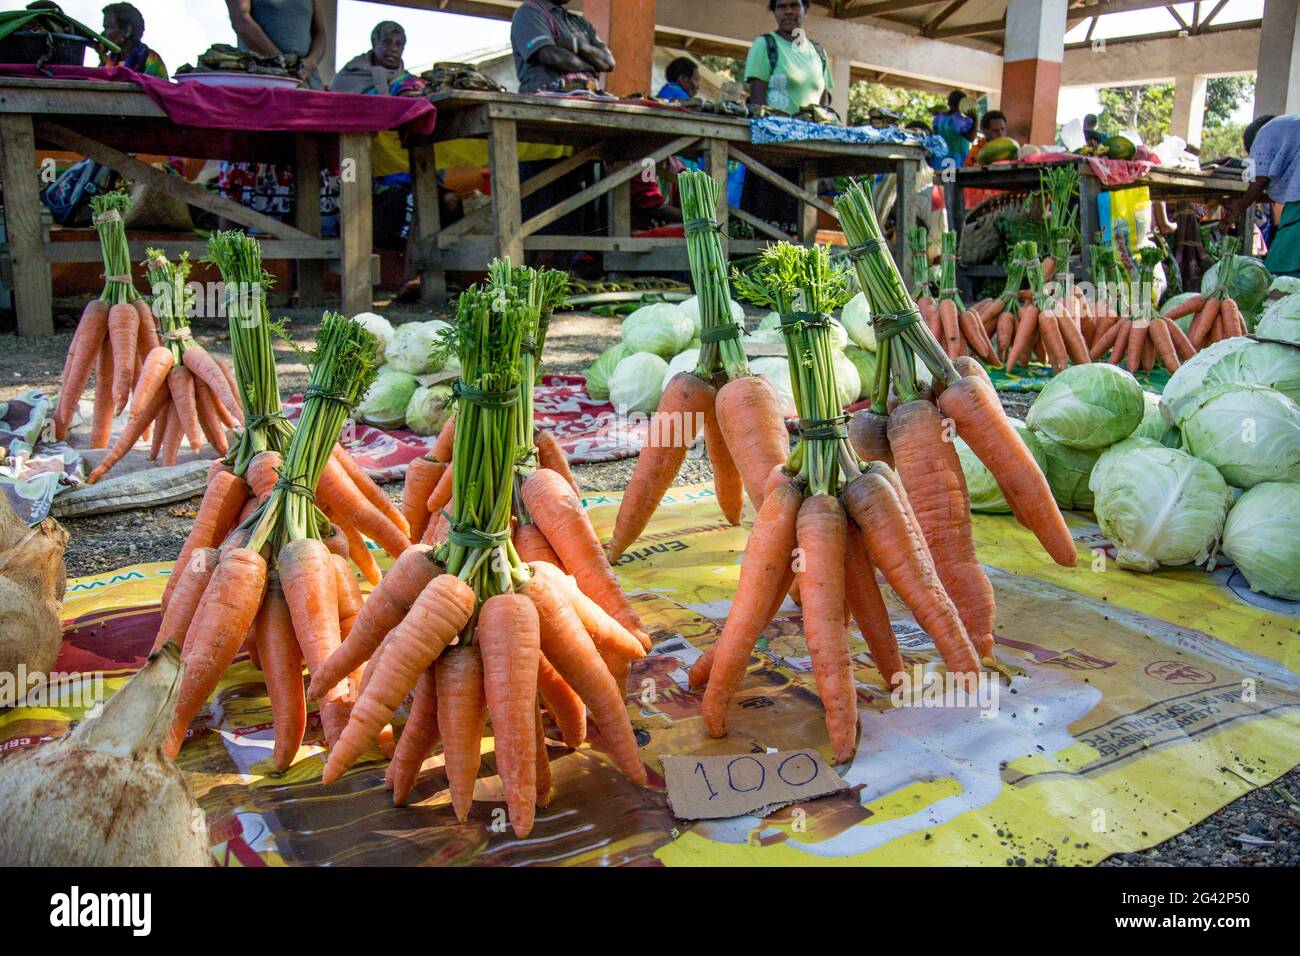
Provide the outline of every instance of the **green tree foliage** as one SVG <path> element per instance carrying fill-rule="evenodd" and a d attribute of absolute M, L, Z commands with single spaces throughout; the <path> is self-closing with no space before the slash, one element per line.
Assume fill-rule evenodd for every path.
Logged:
<path fill-rule="evenodd" d="M 1170 129 L 1174 102 L 1174 83 L 1104 89 L 1098 91 L 1103 108 L 1098 120 L 1098 128 L 1108 135 L 1127 129 L 1136 129 L 1148 144 L 1157 144 Z M 1206 100 L 1201 153 L 1207 157 L 1242 154 L 1241 125 L 1232 122 L 1232 114 L 1254 95 L 1255 79 L 1250 76 L 1211 77 L 1207 83 Z"/>
<path fill-rule="evenodd" d="M 744 60 L 736 58 L 716 55 L 702 55 L 697 58 L 707 67 L 723 77 L 732 79 L 739 83 L 744 84 Z"/>
<path fill-rule="evenodd" d="M 868 111 L 873 107 L 889 108 L 899 114 L 903 125 L 910 121 L 920 120 L 928 124 L 932 122 L 931 107 L 945 105 L 945 98 L 939 94 L 867 81 L 857 81 L 851 85 L 849 93 L 849 105 L 847 121 L 849 125 L 865 125 L 868 121 Z"/>

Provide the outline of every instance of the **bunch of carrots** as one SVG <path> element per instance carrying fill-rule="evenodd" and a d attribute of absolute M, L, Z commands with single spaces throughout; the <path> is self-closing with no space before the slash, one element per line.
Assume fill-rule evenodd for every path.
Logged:
<path fill-rule="evenodd" d="M 53 420 L 56 438 L 65 439 L 93 372 L 95 383 L 90 447 L 110 448 L 113 419 L 131 405 L 125 432 L 86 480 L 96 483 L 139 439 L 153 437 L 150 461 L 162 456 L 165 464 L 174 464 L 181 440 L 186 437 L 195 452 L 205 441 L 217 448 L 224 442 L 225 427 L 236 424 L 238 408 L 233 399 L 233 380 L 226 365 L 193 342 L 184 323 L 186 265 L 172 266 L 151 250 L 151 277 L 158 292 L 155 298 L 163 324 L 161 340 L 153 306 L 135 290 L 123 216 L 131 204 L 126 192 L 118 191 L 93 197 L 94 225 L 99 237 L 105 273 L 103 294 L 86 304 L 67 354 Z"/>
<path fill-rule="evenodd" d="M 746 549 L 736 595 L 719 641 L 691 668 L 692 685 L 706 685 L 703 714 L 711 736 L 727 732 L 729 705 L 743 678 L 754 644 L 798 579 L 805 633 L 825 711 L 835 760 L 849 760 L 856 743 L 856 701 L 845 627 L 850 616 L 856 621 L 886 684 L 897 682 L 903 665 L 874 574 L 877 567 L 933 639 L 949 671 L 970 677 L 993 655 L 994 606 L 992 590 L 975 556 L 969 525 L 968 497 L 959 461 L 944 428 L 947 418 L 996 477 L 1018 518 L 1033 531 L 1056 561 L 1070 567 L 1076 562 L 1075 546 L 1041 471 L 1009 422 L 980 365 L 969 358 L 951 359 L 929 330 L 887 250 L 867 189 L 855 183 L 836 202 L 858 279 L 872 309 L 879 354 L 871 406 L 857 413 L 851 430 L 837 405 L 827 315 L 846 295 L 845 277 L 832 268 L 827 250 L 778 246 L 765 253 L 755 274 L 736 279 L 741 295 L 780 311 L 800 419 L 800 439 L 793 453 L 771 470 L 765 496 Z M 922 395 L 914 378 L 918 357 L 933 374 L 937 395 Z M 889 410 L 891 384 L 898 405 Z"/>
<path fill-rule="evenodd" d="M 530 402 L 537 355 L 528 356 L 540 332 L 545 275 L 499 262 L 490 273 L 489 284 L 462 293 L 447 349 L 458 353 L 462 369 L 453 421 L 439 438 L 449 435 L 452 487 L 444 542 L 414 545 L 398 559 L 365 603 L 345 642 L 312 676 L 308 699 L 324 698 L 365 663 L 359 698 L 324 770 L 324 783 L 336 781 L 384 732 L 409 694 L 412 702 L 385 777 L 397 804 L 404 803 L 426 759 L 441 745 L 454 811 L 463 822 L 470 811 L 488 719 L 512 828 L 519 837 L 530 833 L 536 809 L 550 798 L 550 770 L 541 710 L 543 704 L 569 747 L 585 740 L 588 707 L 615 764 L 636 784 L 647 780 L 624 702 L 628 662 L 644 655 L 649 642 L 611 570 L 575 493 L 560 473 L 536 465 Z"/>
<path fill-rule="evenodd" d="M 164 748 L 175 757 L 193 720 L 241 648 L 251 641 L 271 699 L 275 737 L 274 764 L 281 771 L 291 765 L 307 726 L 301 664 L 314 674 L 338 647 L 362 609 L 360 588 L 344 557 L 326 543 L 331 523 L 314 504 L 319 482 L 330 462 L 345 420 L 374 377 L 379 340 L 362 326 L 338 314 L 326 313 L 318 333 L 303 410 L 269 492 L 242 521 L 210 547 L 193 548 L 173 572 L 174 587 L 165 607 L 156 646 L 176 640 L 186 666 L 175 717 Z M 336 745 L 359 692 L 359 672 L 321 696 L 320 713 L 326 743 Z M 243 483 L 230 472 L 218 473 L 226 484 Z M 237 496 L 227 495 L 220 504 L 226 505 Z"/>
<path fill-rule="evenodd" d="M 642 450 L 619 509 L 607 551 L 614 561 L 642 534 L 683 463 L 689 447 L 703 430 L 707 452 L 713 467 L 716 498 L 725 518 L 735 526 L 740 520 L 745 495 L 756 509 L 761 507 L 771 468 L 787 459 L 791 446 L 774 387 L 765 379 L 751 373 L 740 339 L 743 326 L 732 318 L 727 264 L 715 218 L 720 187 L 708 174 L 689 171 L 678 176 L 691 270 L 699 302 L 702 329 L 700 359 L 695 369 L 675 375 L 666 386 L 650 423 L 648 443 Z"/>
<path fill-rule="evenodd" d="M 940 286 L 937 297 L 929 295 L 928 286 L 915 301 L 932 335 L 940 342 L 950 359 L 972 354 L 991 364 L 997 364 L 998 359 L 985 326 L 977 312 L 966 308 L 956 284 L 957 234 L 950 230 L 941 234 Z"/>
<path fill-rule="evenodd" d="M 190 301 L 187 284 L 190 268 L 187 255 L 178 263 L 169 262 L 160 250 L 149 249 L 147 267 L 154 294 L 153 313 L 160 323 L 161 339 L 144 356 L 131 398 L 129 421 L 110 451 L 86 480 L 94 484 L 131 450 L 135 443 L 152 430 L 151 462 L 161 458 L 164 465 L 174 465 L 183 439 L 196 454 L 207 444 L 224 456 L 228 450 L 227 428 L 237 427 L 244 419 L 236 394 L 235 376 L 221 359 L 212 355 L 195 342 L 186 322 Z"/>
<path fill-rule="evenodd" d="M 451 499 L 454 470 L 452 463 L 455 427 L 454 415 L 440 433 L 431 451 L 408 466 L 402 501 L 402 511 L 410 527 L 411 541 L 438 545 L 444 541 L 449 523 L 442 511 Z M 534 384 L 541 378 L 540 360 L 553 310 L 563 303 L 567 294 L 568 278 L 564 272 L 552 269 L 532 270 L 512 269 L 508 260 L 494 260 L 490 267 L 489 285 L 495 289 L 518 285 L 518 292 L 527 298 L 529 311 L 536 310 L 539 316 L 536 335 L 526 342 L 521 359 L 525 366 L 525 380 Z M 578 487 L 559 443 L 549 431 L 537 429 L 523 444 L 533 446 L 538 465 L 562 474 L 576 494 Z M 525 406 L 520 422 L 530 423 L 534 421 L 532 387 L 521 387 L 521 399 Z"/>
<path fill-rule="evenodd" d="M 224 458 L 213 463 L 197 516 L 168 581 L 162 603 L 164 614 L 181 573 L 195 552 L 218 546 L 268 498 L 295 430 L 283 411 L 272 341 L 273 328 L 267 310 L 266 295 L 271 279 L 263 270 L 260 242 L 240 231 L 218 232 L 210 241 L 208 261 L 217 265 L 228 293 L 226 306 L 243 427 L 236 432 Z M 335 445 L 315 491 L 318 508 L 330 519 L 322 538 L 332 551 L 350 559 L 372 585 L 379 582 L 380 572 L 362 534 L 370 536 L 395 558 L 409 546 L 409 529 L 399 509 L 342 447 Z"/>
<path fill-rule="evenodd" d="M 1185 337 L 1195 351 L 1223 339 L 1247 335 L 1248 331 L 1239 306 L 1229 293 L 1229 284 L 1233 274 L 1240 242 L 1236 237 L 1227 237 L 1223 243 L 1223 264 L 1216 289 L 1207 295 L 1194 296 L 1168 312 L 1165 317 L 1174 325 L 1174 320 L 1194 315 Z"/>

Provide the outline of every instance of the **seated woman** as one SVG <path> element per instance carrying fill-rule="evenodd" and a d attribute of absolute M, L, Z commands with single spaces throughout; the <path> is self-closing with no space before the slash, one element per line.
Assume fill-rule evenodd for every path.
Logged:
<path fill-rule="evenodd" d="M 665 73 L 666 81 L 657 94 L 658 98 L 664 100 L 682 100 L 694 98 L 699 93 L 699 72 L 696 63 L 688 57 L 675 58 L 667 67 Z"/>
<path fill-rule="evenodd" d="M 979 123 L 979 134 L 970 147 L 964 165 L 971 166 L 978 165 L 980 152 L 989 142 L 1007 136 L 1007 120 L 1005 114 L 998 110 L 991 110 L 984 114 Z"/>
<path fill-rule="evenodd" d="M 143 42 L 145 26 L 141 12 L 129 2 L 109 3 L 103 10 L 103 36 L 121 48 L 119 53 L 104 52 L 102 56 L 104 65 L 122 66 L 134 72 L 164 79 L 168 79 L 168 72 L 162 58 Z"/>

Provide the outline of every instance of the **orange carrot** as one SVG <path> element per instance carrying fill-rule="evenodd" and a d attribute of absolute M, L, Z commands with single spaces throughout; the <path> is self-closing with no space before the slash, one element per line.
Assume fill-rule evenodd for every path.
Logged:
<path fill-rule="evenodd" d="M 1077 562 L 1076 549 L 1068 528 L 1056 505 L 1047 482 L 1022 439 L 1010 424 L 994 390 L 978 377 L 966 377 L 949 386 L 938 399 L 940 410 L 955 422 L 958 432 L 993 475 L 1018 520 L 1032 531 L 1057 563 L 1068 568 Z"/>
<path fill-rule="evenodd" d="M 1127 354 L 1129 340 L 1133 333 L 1133 320 L 1126 318 L 1121 318 L 1117 324 L 1117 333 L 1113 341 L 1108 359 L 1109 364 L 1121 365 Z"/>
<path fill-rule="evenodd" d="M 1114 346 L 1123 326 L 1123 322 L 1117 321 L 1109 325 L 1101 334 L 1097 336 L 1089 350 L 1089 357 L 1091 361 L 1096 361 L 1110 349 Z"/>
<path fill-rule="evenodd" d="M 193 375 L 184 366 L 170 368 L 167 377 L 167 384 L 173 403 L 177 410 L 178 419 L 183 436 L 187 438 L 192 451 L 197 452 L 202 448 L 203 440 L 202 428 L 199 421 Z"/>
<path fill-rule="evenodd" d="M 448 517 L 448 513 L 445 509 L 439 511 L 436 516 L 432 517 L 421 539 L 422 543 L 437 547 L 446 542 L 450 531 L 450 521 Z"/>
<path fill-rule="evenodd" d="M 759 375 L 734 379 L 717 391 L 716 408 L 718 421 L 728 448 L 740 472 L 747 495 L 756 510 L 761 506 L 764 485 L 773 466 L 786 460 L 790 452 L 789 434 L 781 412 L 780 401 L 773 386 Z"/>
<path fill-rule="evenodd" d="M 332 450 L 332 458 L 339 463 L 359 492 L 409 540 L 411 536 L 411 529 L 405 517 L 398 507 L 369 475 L 341 445 L 336 444 Z"/>
<path fill-rule="evenodd" d="M 850 760 L 856 744 L 858 721 L 853 673 L 845 627 L 845 557 L 846 521 L 843 508 L 838 499 L 825 493 L 809 496 L 801 505 L 796 522 L 798 544 L 804 559 L 801 593 L 806 641 L 813 664 L 818 690 L 824 706 L 833 755 L 837 763 Z"/>
<path fill-rule="evenodd" d="M 530 523 L 519 525 L 513 535 L 514 548 L 524 563 L 545 562 L 564 571 L 564 566 L 537 525 Z"/>
<path fill-rule="evenodd" d="M 553 582 L 544 576 L 533 574 L 523 591 L 536 606 L 540 624 L 540 646 L 547 659 L 589 708 L 616 765 L 634 784 L 645 785 L 646 775 L 624 701 L 624 695 L 604 663 L 576 614 Z"/>
<path fill-rule="evenodd" d="M 112 391 L 115 366 L 114 355 L 110 341 L 106 338 L 100 348 L 96 373 L 93 412 L 90 440 L 90 448 L 105 448 L 109 446 L 112 435 L 112 426 L 114 414 Z"/>
<path fill-rule="evenodd" d="M 1225 338 L 1245 335 L 1247 332 L 1238 303 L 1232 298 L 1223 298 L 1221 305 L 1221 312 L 1223 316 Z"/>
<path fill-rule="evenodd" d="M 976 556 L 970 521 L 970 502 L 960 462 L 939 410 L 930 402 L 916 401 L 903 404 L 889 416 L 889 437 L 909 504 L 926 542 L 939 580 L 957 608 L 966 632 L 982 657 L 993 655 L 994 592 Z"/>
<path fill-rule="evenodd" d="M 338 615 L 341 622 L 350 618 L 354 618 L 359 614 L 364 602 L 356 576 L 348 566 L 347 559 L 338 555 L 331 551 L 329 557 L 334 570 L 338 608 Z"/>
<path fill-rule="evenodd" d="M 71 421 L 78 408 L 81 396 L 95 368 L 101 344 L 106 339 L 109 308 L 107 301 L 97 298 L 88 302 L 84 308 L 70 344 L 62 373 L 60 389 L 54 414 L 55 438 L 60 441 L 65 439 Z"/>
<path fill-rule="evenodd" d="M 282 458 L 279 452 L 267 449 L 253 456 L 249 462 L 245 474 L 245 479 L 254 497 L 261 501 L 269 497 L 280 477 L 278 471 L 282 464 Z"/>
<path fill-rule="evenodd" d="M 172 578 L 175 582 L 171 600 L 165 606 L 160 625 L 151 653 L 159 651 L 168 640 L 174 640 L 184 649 L 186 636 L 200 601 L 217 567 L 219 554 L 215 548 L 203 547 L 190 551 L 184 564 L 178 564 L 179 570 L 173 569 Z"/>
<path fill-rule="evenodd" d="M 391 720 L 393 713 L 416 682 L 420 673 L 430 666 L 468 623 L 475 606 L 473 589 L 453 575 L 442 574 L 429 583 L 420 593 L 406 615 L 390 634 L 386 649 L 353 708 L 351 717 L 339 741 L 331 750 L 321 779 L 325 784 L 333 783 Z M 439 696 L 439 712 L 448 703 Z M 362 624 L 359 620 L 354 635 Z"/>
<path fill-rule="evenodd" d="M 549 804 L 552 785 L 552 777 L 540 707 L 535 702 L 533 707 L 535 730 L 535 755 L 536 765 L 535 774 L 536 806 L 544 809 Z"/>
<path fill-rule="evenodd" d="M 1061 315 L 1058 320 L 1058 326 L 1070 363 L 1078 365 L 1090 363 L 1089 351 L 1078 319 L 1069 315 Z"/>
<path fill-rule="evenodd" d="M 983 324 L 972 310 L 967 309 L 960 312 L 958 318 L 960 331 L 972 350 L 979 358 L 992 364 L 996 364 L 997 358 L 987 334 L 984 329 Z"/>
<path fill-rule="evenodd" d="M 406 533 L 362 494 L 339 462 L 332 457 L 327 461 L 318 484 L 317 492 L 318 500 L 338 517 L 346 518 L 355 528 L 373 539 L 391 556 L 395 558 L 411 545 Z"/>
<path fill-rule="evenodd" d="M 278 772 L 283 772 L 290 767 L 302 742 L 306 724 L 306 706 L 303 690 L 301 649 L 293 631 L 291 615 L 279 577 L 273 574 L 268 580 L 266 594 L 254 625 L 253 637 L 272 710 L 274 734 L 273 764 Z"/>
<path fill-rule="evenodd" d="M 864 408 L 854 413 L 849 423 L 848 430 L 849 440 L 855 452 L 865 461 L 879 460 L 892 466 L 893 458 L 887 435 L 887 416 L 876 413 L 869 408 Z"/>
<path fill-rule="evenodd" d="M 580 494 L 580 490 L 563 451 L 553 433 L 545 429 L 537 429 L 534 433 L 534 440 L 538 453 L 538 460 L 541 467 L 555 471 L 561 475 L 575 492 Z"/>
<path fill-rule="evenodd" d="M 336 523 L 332 523 L 328 534 L 323 535 L 322 539 L 331 553 L 347 559 L 349 558 L 347 539 L 341 527 Z"/>
<path fill-rule="evenodd" d="M 435 460 L 449 464 L 452 462 L 454 446 L 455 426 L 455 416 L 448 420 L 440 431 L 434 445 L 432 456 Z"/>
<path fill-rule="evenodd" d="M 430 520 L 430 513 L 427 507 L 427 500 L 447 467 L 444 463 L 435 461 L 425 456 L 409 463 L 404 485 L 402 501 L 403 513 L 410 528 L 410 537 L 412 541 L 419 541 Z"/>
<path fill-rule="evenodd" d="M 586 709 L 581 699 L 544 655 L 539 658 L 538 691 L 566 746 L 575 751 L 586 741 Z"/>
<path fill-rule="evenodd" d="M 1127 346 L 1127 352 L 1126 363 L 1130 372 L 1135 373 L 1141 370 L 1143 359 L 1143 352 L 1147 343 L 1147 337 L 1150 321 L 1144 320 L 1134 320 Z"/>
<path fill-rule="evenodd" d="M 188 369 L 211 390 L 218 400 L 219 410 L 223 410 L 233 418 L 226 423 L 233 426 L 242 414 L 240 406 L 218 361 L 203 348 L 192 344 L 182 352 L 184 366 Z"/>
<path fill-rule="evenodd" d="M 1219 316 L 1222 303 L 1218 296 L 1209 296 L 1204 302 L 1190 325 L 1187 336 L 1192 345 L 1197 348 L 1201 348 Z"/>
<path fill-rule="evenodd" d="M 480 610 L 475 636 L 481 657 L 482 683 L 492 724 L 497 767 L 501 779 L 510 820 L 516 836 L 525 838 L 531 830 L 536 806 L 536 735 L 535 718 L 538 666 L 540 654 L 540 626 L 535 606 L 529 598 L 516 594 L 500 594 L 487 598 Z M 439 663 L 440 671 L 446 660 L 445 655 Z"/>
<path fill-rule="evenodd" d="M 1038 309 L 1030 303 L 1019 307 L 1016 328 L 1003 366 L 1009 371 L 1022 362 L 1027 362 L 1029 352 L 1038 330 Z"/>
<path fill-rule="evenodd" d="M 979 660 L 953 603 L 940 582 L 921 532 L 912 522 L 906 507 L 891 481 L 882 474 L 883 466 L 871 463 L 865 473 L 851 481 L 842 494 L 843 501 L 862 534 L 868 554 L 893 588 L 913 612 L 918 624 L 930 635 L 951 673 L 975 675 L 979 669 Z"/>
<path fill-rule="evenodd" d="M 1184 362 L 1196 354 L 1196 348 L 1191 343 L 1182 329 L 1176 322 L 1166 319 L 1165 323 L 1180 362 Z"/>
<path fill-rule="evenodd" d="M 167 405 L 167 419 L 162 447 L 162 461 L 165 466 L 169 467 L 177 463 L 179 450 L 181 442 L 184 437 L 184 432 L 174 400 Z"/>
<path fill-rule="evenodd" d="M 196 409 L 201 429 L 208 444 L 223 456 L 228 452 L 229 445 L 225 429 L 216 408 L 217 401 L 205 384 L 195 379 Z"/>
<path fill-rule="evenodd" d="M 623 495 L 607 550 L 610 561 L 616 561 L 644 530 L 681 467 L 687 451 L 703 426 L 705 410 L 714 403 L 717 394 L 712 386 L 688 370 L 673 376 L 665 389 L 650 423 L 647 444 L 641 449 L 631 478 Z"/>
<path fill-rule="evenodd" d="M 693 661 L 688 672 L 688 684 L 693 690 L 707 685 L 711 671 L 714 657 L 714 647 L 711 647 Z"/>
<path fill-rule="evenodd" d="M 845 569 L 846 599 L 854 620 L 867 643 L 877 669 L 884 679 L 886 687 L 891 687 L 901 679 L 904 663 L 875 575 L 875 570 L 867 556 L 860 532 L 853 521 L 848 521 L 846 529 Z M 692 667 L 692 687 L 694 674 Z"/>
<path fill-rule="evenodd" d="M 416 682 L 408 717 L 396 745 L 392 760 L 386 773 L 386 781 L 392 790 L 394 805 L 403 805 L 416 781 L 421 768 L 434 749 L 439 740 L 436 683 L 436 664 L 422 672 Z"/>
<path fill-rule="evenodd" d="M 311 539 L 294 539 L 283 545 L 278 554 L 279 575 L 289 609 L 295 635 L 310 674 L 317 673 L 326 660 L 341 644 L 337 585 L 332 556 L 322 541 Z M 341 703 L 346 695 L 346 688 L 336 687 L 320 697 L 320 711 L 326 742 L 332 746 L 343 731 Z"/>
<path fill-rule="evenodd" d="M 736 593 L 722 633 L 713 649 L 713 661 L 703 705 L 703 713 L 710 736 L 721 737 L 727 732 L 727 708 L 744 676 L 754 644 L 771 619 L 774 596 L 778 598 L 788 590 L 792 574 L 792 559 L 796 543 L 796 519 L 802 501 L 800 493 L 790 484 L 778 485 L 764 501 L 746 546 Z"/>
<path fill-rule="evenodd" d="M 434 563 L 430 549 L 423 545 L 414 545 L 398 558 L 363 605 L 350 635 L 318 669 L 314 669 L 307 696 L 309 700 L 315 700 L 334 687 L 374 653 L 386 635 L 403 621 L 424 591 L 442 570 Z"/>
<path fill-rule="evenodd" d="M 382 577 L 375 559 L 361 534 L 346 520 L 340 516 L 334 514 L 332 519 L 344 534 L 349 557 L 370 584 L 377 585 Z"/>
<path fill-rule="evenodd" d="M 178 582 L 179 572 L 184 570 L 195 550 L 214 547 L 220 544 L 242 508 L 248 493 L 244 480 L 229 472 L 221 471 L 211 477 L 184 545 L 174 566 L 161 600 L 161 606 L 165 609 Z"/>
<path fill-rule="evenodd" d="M 148 461 L 158 461 L 166 435 L 166 430 L 170 417 L 171 401 L 168 393 L 163 405 L 153 417 L 151 423 L 145 426 L 145 431 L 152 429 L 152 436 L 151 445 L 148 457 Z"/>
<path fill-rule="evenodd" d="M 1149 328 L 1149 339 L 1153 343 L 1160 358 L 1168 370 L 1172 372 L 1177 370 L 1180 364 L 1166 320 L 1156 319 L 1151 324 Z"/>
<path fill-rule="evenodd" d="M 450 502 L 453 490 L 454 472 L 453 466 L 448 464 L 430 494 L 426 503 L 427 510 L 431 516 L 436 515 Z"/>
<path fill-rule="evenodd" d="M 241 647 L 261 605 L 267 582 L 267 568 L 265 560 L 255 552 L 240 547 L 222 558 L 197 608 L 181 657 L 186 665 L 173 723 L 163 749 L 167 756 L 174 758 L 182 746 L 189 726 Z"/>
<path fill-rule="evenodd" d="M 569 602 L 603 658 L 613 657 L 625 660 L 641 659 L 648 649 L 648 638 L 645 644 L 582 592 L 573 577 L 564 574 L 555 566 L 545 562 L 530 562 L 536 573 L 551 576 Z"/>
<path fill-rule="evenodd" d="M 941 341 L 949 358 L 954 358 L 963 353 L 963 342 L 960 327 L 959 316 L 955 302 L 950 299 L 940 299 L 937 306 L 942 334 Z"/>
<path fill-rule="evenodd" d="M 1069 366 L 1069 359 L 1065 348 L 1058 318 L 1054 310 L 1050 309 L 1045 309 L 1039 312 L 1038 327 L 1050 365 L 1055 373 L 1059 373 Z"/>
<path fill-rule="evenodd" d="M 135 364 L 140 317 L 134 307 L 125 304 L 110 305 L 108 316 L 108 333 L 115 359 L 111 374 L 112 411 L 115 416 L 126 407 L 135 378 Z"/>
<path fill-rule="evenodd" d="M 633 633 L 641 628 L 641 623 L 620 587 L 593 529 L 577 497 L 559 475 L 546 469 L 535 470 L 523 483 L 521 492 L 525 507 L 569 572 L 574 575 L 583 591 Z"/>
<path fill-rule="evenodd" d="M 715 494 L 720 509 L 729 523 L 734 526 L 740 523 L 744 498 L 743 480 L 733 457 L 727 445 L 718 420 L 715 403 L 711 403 L 704 411 L 704 424 L 705 446 L 713 470 Z"/>
<path fill-rule="evenodd" d="M 132 416 L 145 407 L 159 389 L 166 389 L 168 376 L 174 365 L 174 361 L 170 348 L 160 347 L 150 351 L 142 364 L 140 374 L 135 384 L 130 404 Z"/>
<path fill-rule="evenodd" d="M 481 764 L 481 743 L 486 715 L 483 680 L 483 666 L 478 645 L 459 644 L 445 650 L 438 658 L 435 665 L 438 703 L 437 717 L 453 808 L 460 823 L 466 821 L 472 805 L 475 781 Z"/>
<path fill-rule="evenodd" d="M 142 409 L 139 415 L 132 414 L 127 425 L 109 452 L 87 478 L 87 483 L 92 484 L 97 481 L 132 448 L 144 429 L 159 413 L 168 397 L 164 390 L 159 390 L 149 404 Z"/>
<path fill-rule="evenodd" d="M 1207 300 L 1205 296 L 1197 294 L 1163 313 L 1165 317 L 1172 320 L 1199 313 L 1206 304 Z"/>

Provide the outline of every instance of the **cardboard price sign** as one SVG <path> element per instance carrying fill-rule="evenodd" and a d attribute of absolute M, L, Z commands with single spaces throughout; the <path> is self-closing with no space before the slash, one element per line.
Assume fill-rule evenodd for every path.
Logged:
<path fill-rule="evenodd" d="M 726 818 L 751 814 L 761 817 L 791 804 L 824 796 L 848 788 L 846 784 L 814 749 L 796 751 L 698 756 L 662 756 L 668 801 L 676 817 L 687 820 Z"/>

